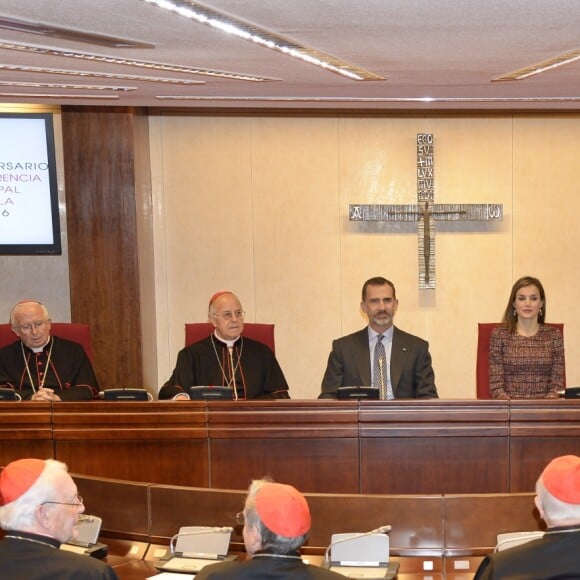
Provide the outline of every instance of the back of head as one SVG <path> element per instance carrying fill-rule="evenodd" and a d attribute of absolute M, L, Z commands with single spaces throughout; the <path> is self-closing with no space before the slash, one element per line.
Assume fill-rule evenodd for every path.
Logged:
<path fill-rule="evenodd" d="M 4 529 L 35 532 L 35 511 L 36 507 L 51 498 L 56 478 L 60 475 L 67 472 L 67 466 L 63 463 L 54 460 L 22 459 L 9 463 L 0 474 L 0 526 Z"/>
<path fill-rule="evenodd" d="M 572 455 L 556 457 L 545 467 L 536 484 L 536 491 L 544 519 L 549 526 L 568 525 L 580 524 L 580 457 Z"/>
<path fill-rule="evenodd" d="M 294 486 L 263 480 L 256 480 L 251 484 L 246 503 L 245 510 L 247 525 L 256 526 L 260 529 L 262 544 L 262 549 L 273 553 L 286 554 L 297 551 L 307 539 L 311 524 L 311 518 L 309 508 L 304 496 Z"/>

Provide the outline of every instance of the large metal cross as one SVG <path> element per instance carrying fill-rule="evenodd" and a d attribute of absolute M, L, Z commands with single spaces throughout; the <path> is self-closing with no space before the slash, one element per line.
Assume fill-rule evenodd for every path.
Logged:
<path fill-rule="evenodd" d="M 395 205 L 372 204 L 366 205 L 349 204 L 349 220 L 355 221 L 408 222 L 418 222 L 419 246 L 419 287 L 423 289 L 435 289 L 435 221 L 486 221 L 503 219 L 503 204 L 434 204 L 434 140 L 432 134 L 421 133 L 417 135 L 417 204 Z"/>

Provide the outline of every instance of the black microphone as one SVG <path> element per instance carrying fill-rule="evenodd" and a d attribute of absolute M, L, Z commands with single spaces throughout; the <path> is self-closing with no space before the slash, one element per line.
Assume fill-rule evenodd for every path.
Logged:
<path fill-rule="evenodd" d="M 201 529 L 192 531 L 184 532 L 179 532 L 172 537 L 169 544 L 170 548 L 170 553 L 175 555 L 175 541 L 180 537 L 198 535 L 202 534 L 221 533 L 231 533 L 234 531 L 232 527 L 204 527 Z"/>
<path fill-rule="evenodd" d="M 350 541 L 356 539 L 376 534 L 388 534 L 392 529 L 392 525 L 384 525 L 382 526 L 367 532 L 361 533 L 357 533 L 353 534 L 348 537 L 344 537 L 331 543 L 327 548 L 325 552 L 324 561 L 327 565 L 330 561 L 329 557 L 331 549 L 335 546 L 341 543 Z"/>

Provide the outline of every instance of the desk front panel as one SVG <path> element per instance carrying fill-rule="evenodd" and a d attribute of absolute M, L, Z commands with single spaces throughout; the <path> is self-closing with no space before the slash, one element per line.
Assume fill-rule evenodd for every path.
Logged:
<path fill-rule="evenodd" d="M 507 402 L 484 401 L 397 400 L 387 402 L 375 401 L 361 402 L 360 417 L 361 457 L 361 493 L 418 494 L 457 493 L 491 493 L 508 491 L 509 448 L 508 444 L 509 410 Z"/>
<path fill-rule="evenodd" d="M 0 402 L 0 438 L 2 442 L 0 449 L 0 465 L 5 465 L 11 461 L 25 457 L 53 458 L 53 446 L 52 425 L 51 404 L 39 402 L 10 402 Z"/>
<path fill-rule="evenodd" d="M 60 403 L 54 406 L 54 433 L 56 458 L 65 462 L 77 473 L 137 481 L 196 486 L 209 486 L 208 469 L 206 408 L 203 402 L 182 404 L 171 402 L 98 402 L 85 403 Z"/>
<path fill-rule="evenodd" d="M 229 403 L 209 403 L 208 424 L 210 452 L 211 486 L 218 488 L 246 489 L 252 480 L 267 476 L 296 486 L 304 492 L 314 491 L 328 493 L 356 493 L 360 491 L 359 478 L 358 405 L 352 402 L 318 401 L 250 401 L 238 403 L 233 407 Z"/>
<path fill-rule="evenodd" d="M 558 400 L 511 400 L 510 447 L 510 492 L 534 492 L 536 479 L 550 460 L 557 456 L 571 454 L 580 456 L 580 399 Z"/>

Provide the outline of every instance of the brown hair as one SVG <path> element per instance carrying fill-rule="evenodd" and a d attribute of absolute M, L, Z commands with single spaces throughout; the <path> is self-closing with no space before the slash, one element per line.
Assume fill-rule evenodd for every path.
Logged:
<path fill-rule="evenodd" d="M 380 286 L 387 285 L 391 287 L 393 291 L 393 298 L 397 299 L 396 298 L 396 292 L 394 284 L 390 281 L 382 277 L 374 277 L 369 279 L 363 284 L 362 291 L 362 301 L 364 302 L 366 298 L 366 294 L 368 286 Z"/>
<path fill-rule="evenodd" d="M 538 321 L 541 325 L 545 322 L 546 314 L 546 301 L 544 289 L 539 279 L 529 276 L 524 276 L 517 280 L 513 286 L 510 295 L 503 317 L 502 321 L 513 334 L 516 330 L 517 324 L 517 318 L 516 311 L 513 305 L 518 291 L 524 287 L 532 285 L 536 286 L 540 294 L 540 299 L 544 302 L 538 317 Z"/>

